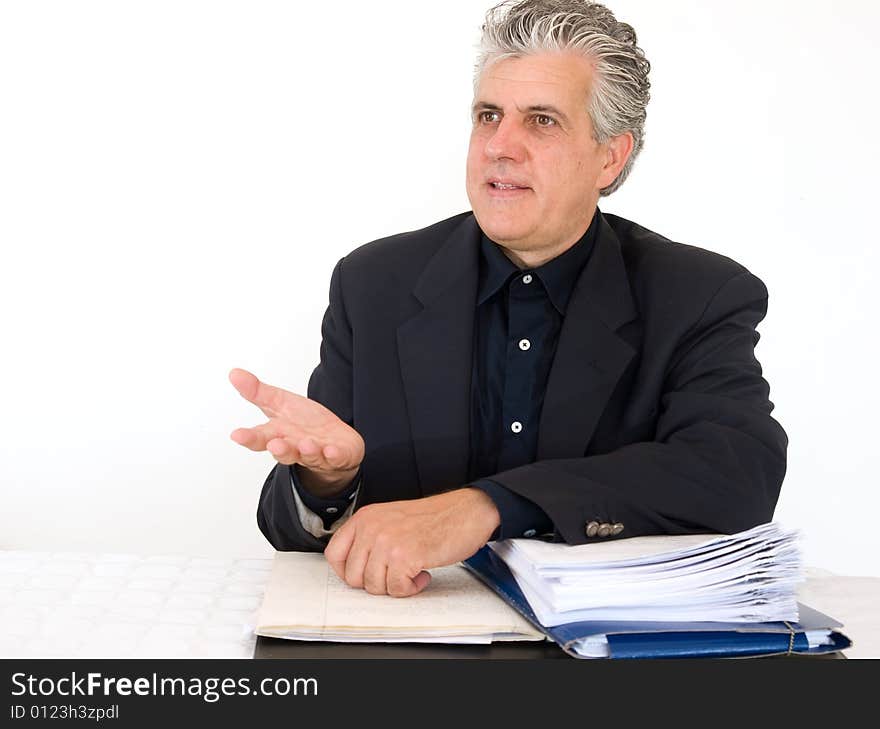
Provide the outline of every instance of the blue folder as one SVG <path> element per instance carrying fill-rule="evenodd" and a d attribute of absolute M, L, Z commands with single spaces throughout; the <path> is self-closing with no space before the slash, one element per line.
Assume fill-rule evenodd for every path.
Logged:
<path fill-rule="evenodd" d="M 712 622 L 603 622 L 582 621 L 547 627 L 539 622 L 506 564 L 490 547 L 484 547 L 462 564 L 567 653 L 578 658 L 586 657 L 575 652 L 574 643 L 591 636 L 606 636 L 609 658 L 720 658 L 753 657 L 794 654 L 801 655 L 827 654 L 843 650 L 853 645 L 851 640 L 836 628 L 842 627 L 838 621 L 803 604 L 799 604 L 799 622 L 726 623 Z M 830 630 L 831 644 L 810 647 L 805 631 Z"/>

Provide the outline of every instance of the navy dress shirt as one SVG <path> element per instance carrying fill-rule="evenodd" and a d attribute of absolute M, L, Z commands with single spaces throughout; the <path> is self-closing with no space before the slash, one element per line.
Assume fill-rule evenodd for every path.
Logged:
<path fill-rule="evenodd" d="M 548 378 L 567 305 L 576 282 L 591 253 L 598 223 L 595 214 L 592 223 L 578 242 L 562 254 L 535 269 L 518 269 L 498 246 L 483 235 L 477 304 L 471 394 L 471 452 L 469 476 L 472 485 L 485 491 L 493 500 L 501 516 L 501 525 L 491 538 L 500 539 L 536 536 L 553 530 L 552 522 L 540 507 L 491 480 L 491 475 L 536 461 L 538 426 Z"/>
<path fill-rule="evenodd" d="M 538 424 L 549 374 L 567 305 L 576 282 L 592 251 L 598 224 L 598 215 L 594 214 L 593 221 L 579 241 L 561 255 L 534 269 L 519 269 L 504 253 L 500 246 L 482 236 L 475 325 L 471 387 L 471 447 L 469 465 L 469 484 L 486 492 L 499 510 L 501 523 L 492 536 L 492 540 L 540 535 L 553 530 L 552 522 L 540 507 L 493 481 L 490 475 L 534 462 L 537 449 Z M 294 484 L 305 506 L 321 517 L 326 530 L 344 512 L 360 483 L 359 473 L 350 487 L 333 499 L 321 499 L 307 492 L 298 482 L 295 468 L 290 468 Z"/>

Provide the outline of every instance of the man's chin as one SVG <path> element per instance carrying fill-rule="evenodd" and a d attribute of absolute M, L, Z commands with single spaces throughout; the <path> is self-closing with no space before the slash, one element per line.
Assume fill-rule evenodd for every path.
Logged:
<path fill-rule="evenodd" d="M 481 229 L 490 240 L 501 245 L 515 244 L 516 242 L 524 239 L 529 234 L 529 227 L 525 225 L 520 221 L 505 219 L 501 216 L 493 215 L 485 216 L 475 212 L 475 216 Z"/>
<path fill-rule="evenodd" d="M 516 235 L 511 232 L 502 230 L 484 230 L 483 231 L 490 240 L 499 245 L 506 248 L 513 248 L 515 249 L 519 247 L 518 243 L 524 239 L 520 236 Z"/>

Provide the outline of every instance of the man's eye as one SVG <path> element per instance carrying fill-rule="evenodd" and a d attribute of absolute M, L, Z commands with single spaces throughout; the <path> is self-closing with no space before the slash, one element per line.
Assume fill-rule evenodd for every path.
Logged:
<path fill-rule="evenodd" d="M 545 115 L 537 115 L 535 118 L 537 125 L 543 127 L 549 127 L 555 125 L 555 119 L 549 116 Z"/>
<path fill-rule="evenodd" d="M 481 111 L 478 116 L 480 121 L 483 122 L 490 123 L 496 121 L 496 117 L 498 116 L 498 113 L 494 111 Z"/>

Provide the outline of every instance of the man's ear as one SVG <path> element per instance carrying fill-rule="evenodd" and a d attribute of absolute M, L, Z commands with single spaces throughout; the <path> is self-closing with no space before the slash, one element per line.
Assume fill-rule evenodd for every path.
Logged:
<path fill-rule="evenodd" d="M 612 137 L 604 143 L 605 149 L 605 163 L 597 181 L 597 186 L 600 190 L 612 184 L 617 177 L 631 155 L 634 145 L 633 135 L 629 132 Z"/>

